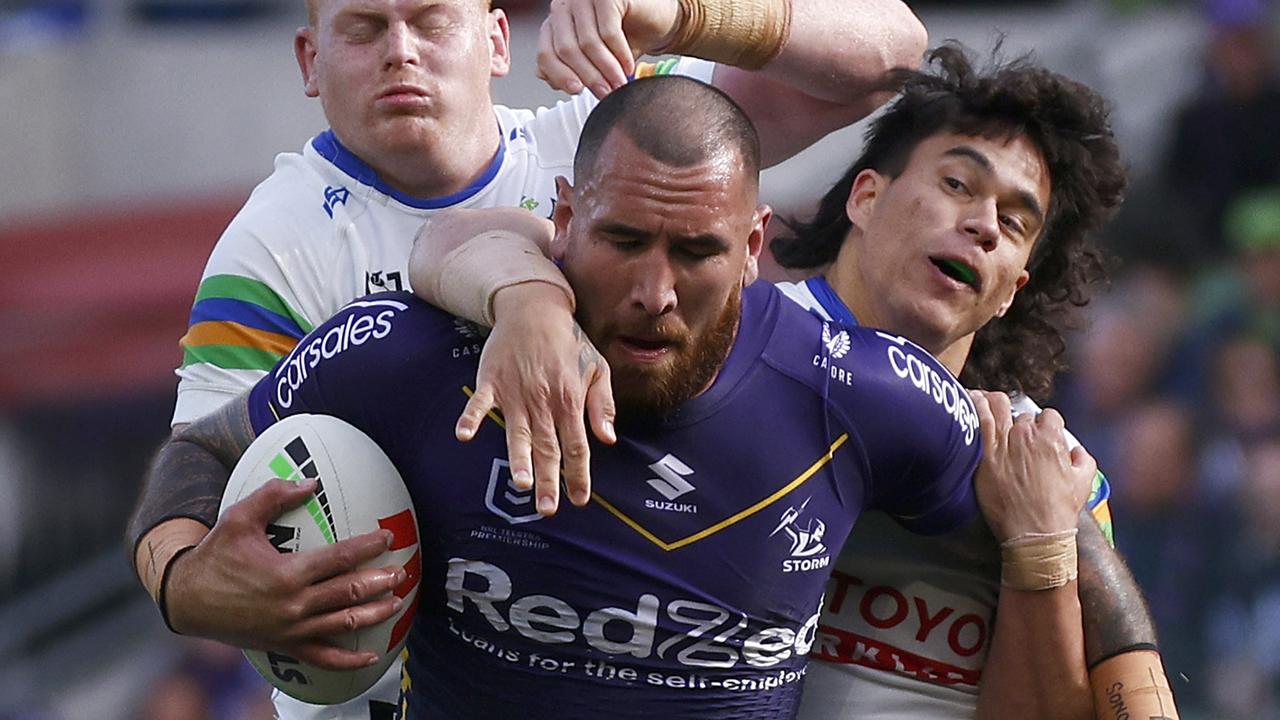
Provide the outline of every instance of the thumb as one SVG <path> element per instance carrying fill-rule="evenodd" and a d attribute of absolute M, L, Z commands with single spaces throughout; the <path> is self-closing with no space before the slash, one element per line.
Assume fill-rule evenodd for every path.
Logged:
<path fill-rule="evenodd" d="M 1076 495 L 1080 500 L 1080 505 L 1087 503 L 1093 488 L 1093 482 L 1098 471 L 1096 460 L 1081 446 L 1076 446 L 1070 450 L 1070 458 L 1074 476 L 1077 480 Z"/>
<path fill-rule="evenodd" d="M 275 520 L 287 511 L 304 504 L 315 489 L 315 480 L 309 479 L 293 482 L 276 478 L 269 481 L 241 500 L 231 506 L 228 512 L 234 512 L 242 521 L 263 527 Z"/>
<path fill-rule="evenodd" d="M 1083 446 L 1077 445 L 1071 449 L 1070 454 L 1071 465 L 1082 474 L 1087 474 L 1091 483 L 1093 474 L 1097 472 L 1097 465 L 1096 461 L 1087 451 Z"/>

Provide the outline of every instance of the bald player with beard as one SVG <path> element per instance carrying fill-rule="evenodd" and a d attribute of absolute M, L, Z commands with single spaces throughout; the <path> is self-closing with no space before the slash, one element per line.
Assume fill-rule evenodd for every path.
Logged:
<path fill-rule="evenodd" d="M 307 333 L 354 298 L 373 291 L 410 289 L 407 266 L 413 235 L 426 218 L 449 208 L 513 207 L 547 218 L 555 202 L 554 177 L 570 174 L 579 131 L 597 99 L 631 76 L 679 74 L 710 81 L 742 105 L 761 133 L 763 162 L 773 165 L 838 127 L 863 117 L 890 96 L 879 84 L 886 69 L 915 63 L 926 42 L 925 29 L 900 0 L 558 0 L 552 3 L 539 43 L 539 74 L 577 97 L 537 110 L 499 106 L 490 98 L 490 80 L 510 70 L 510 30 L 505 13 L 485 0 L 307 0 L 307 22 L 291 39 L 305 94 L 320 100 L 329 126 L 294 153 L 283 153 L 217 242 L 195 294 L 188 331 L 181 340 L 182 357 L 173 423 L 175 433 L 252 386 Z M 128 552 L 140 580 L 169 623 L 165 598 L 195 603 L 218 594 L 238 609 L 242 635 L 282 653 L 330 668 L 351 667 L 364 659 L 320 641 L 349 622 L 370 624 L 391 613 L 389 603 L 372 599 L 396 581 L 387 569 L 356 571 L 357 565 L 381 552 L 378 537 L 366 536 L 317 553 L 338 560 L 343 578 L 369 591 L 347 612 L 288 613 L 286 609 L 312 606 L 322 577 L 302 573 L 273 555 L 192 553 L 210 529 L 198 519 L 210 498 L 156 495 L 145 488 L 127 534 Z M 277 709 L 285 718 L 367 718 L 390 712 L 399 689 L 395 670 L 367 696 L 336 710 L 277 699 Z M 638 63 L 642 53 L 675 54 L 659 63 Z M 285 490 L 282 502 L 301 499 Z M 246 531 L 246 544 L 261 539 Z"/>
<path fill-rule="evenodd" d="M 1025 61 L 977 72 L 958 48 L 946 47 L 934 53 L 935 73 L 902 73 L 905 91 L 869 131 L 866 151 L 823 200 L 818 216 L 773 247 L 783 263 L 806 268 L 832 263 L 824 276 L 782 287 L 794 300 L 828 320 L 889 328 L 930 348 L 973 387 L 1010 391 L 1015 409 L 1029 417 L 1039 410 L 1026 394 L 1044 395 L 1059 365 L 1065 310 L 1088 301 L 1087 282 L 1100 276 L 1099 254 L 1088 238 L 1119 204 L 1124 178 L 1102 100 L 1087 87 Z M 1155 713 L 1176 716 L 1141 593 L 1100 529 L 1110 530 L 1105 481 L 1100 476 L 1080 529 L 1081 580 L 1031 591 L 1002 582 L 1000 545 L 1012 540 L 1005 526 L 1016 504 L 983 504 L 989 527 L 942 540 L 906 538 L 872 514 L 855 532 L 830 588 L 802 715 L 809 717 L 950 718 L 1018 716 L 1092 718 L 1091 686 L 1100 713 L 1148 699 Z M 584 453 L 585 437 L 573 427 L 574 367 L 555 358 L 543 337 L 567 338 L 562 317 L 552 326 L 544 311 L 553 300 L 535 300 L 546 289 L 532 286 L 505 290 L 530 296 L 507 306 L 526 309 L 494 331 L 520 347 L 518 363 L 502 355 L 492 341 L 475 401 L 459 422 L 459 437 L 467 437 L 477 415 L 491 403 L 542 416 L 541 431 L 517 441 L 548 444 L 558 430 L 568 453 Z M 484 291 L 471 296 L 454 290 L 459 277 L 492 275 L 506 234 L 527 236 L 545 244 L 546 228 L 495 213 L 487 218 L 445 217 L 424 230 L 414 267 L 423 271 L 422 290 L 453 309 L 479 316 L 476 298 L 491 300 Z M 498 231 L 476 237 L 488 250 L 467 261 L 465 244 L 440 264 L 452 247 L 424 241 L 432 236 L 456 237 L 487 223 Z M 1010 413 L 1009 400 L 999 393 L 991 399 L 995 417 Z M 428 267 L 447 268 L 449 283 L 434 282 Z M 608 404 L 596 400 L 588 405 L 594 420 Z M 1034 501 L 1016 512 L 1035 512 Z"/>
<path fill-rule="evenodd" d="M 924 351 L 901 337 L 866 328 L 837 329 L 786 299 L 774 285 L 752 282 L 770 210 L 756 204 L 760 150 L 750 121 L 724 93 L 692 79 L 668 77 L 637 80 L 608 95 L 587 122 L 575 160 L 575 183 L 559 182 L 554 249 L 578 299 L 577 318 L 622 380 L 617 397 L 625 409 L 616 443 L 597 451 L 591 503 L 555 514 L 509 491 L 505 420 L 494 415 L 467 444 L 456 441 L 454 427 L 480 359 L 455 351 L 467 343 L 457 318 L 404 292 L 374 294 L 346 306 L 307 337 L 247 394 L 185 429 L 160 451 L 149 482 L 161 491 L 195 482 L 214 495 L 252 439 L 283 418 L 301 413 L 333 415 L 358 427 L 387 453 L 410 489 L 420 527 L 421 586 L 406 649 L 406 718 L 654 718 L 787 720 L 795 715 L 831 559 L 862 510 L 877 507 L 914 532 L 943 533 L 971 523 L 977 512 L 973 475 L 981 449 L 977 411 L 956 379 Z M 1081 452 L 1069 458 L 1054 423 L 1036 424 L 1043 431 L 1014 444 L 1038 464 L 1051 463 L 1067 496 L 1082 492 L 1094 466 Z M 217 550 L 280 510 L 268 487 L 226 510 L 194 553 Z M 178 602 L 170 608 L 176 626 L 198 634 L 218 633 L 226 623 Z M 348 602 L 346 583 L 324 582 L 327 603 Z M 926 376 L 949 401 L 921 389 L 900 367 Z M 330 337 L 353 337 L 336 352 L 318 351 Z M 1027 532 L 1052 531 L 1054 517 L 1025 526 Z M 682 497 L 680 509 L 652 501 Z"/>

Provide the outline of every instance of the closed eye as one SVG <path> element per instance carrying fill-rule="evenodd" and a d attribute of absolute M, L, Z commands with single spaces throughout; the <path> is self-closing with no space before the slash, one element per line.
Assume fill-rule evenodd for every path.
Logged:
<path fill-rule="evenodd" d="M 367 16 L 349 16 L 339 23 L 338 31 L 352 42 L 362 43 L 371 41 L 386 27 L 386 23 L 378 18 Z"/>
<path fill-rule="evenodd" d="M 694 260 L 704 260 L 721 254 L 722 250 L 719 246 L 695 245 L 680 246 L 676 251 L 683 257 Z"/>

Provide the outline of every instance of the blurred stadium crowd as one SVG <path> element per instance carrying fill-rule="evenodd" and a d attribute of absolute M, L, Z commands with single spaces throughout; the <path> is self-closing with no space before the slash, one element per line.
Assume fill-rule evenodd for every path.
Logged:
<path fill-rule="evenodd" d="M 1276 9 L 1260 0 L 1224 0 L 1172 6 L 1134 1 L 1107 4 L 1067 3 L 1067 14 L 1081 9 L 1142 28 L 1150 17 L 1151 43 L 1183 41 L 1158 37 L 1158 18 L 1171 11 L 1192 19 L 1194 42 L 1172 53 L 1198 55 L 1181 94 L 1137 133 L 1132 192 L 1125 208 L 1105 235 L 1116 258 L 1111 288 L 1091 306 L 1071 345 L 1072 371 L 1061 379 L 1052 402 L 1111 479 L 1117 542 L 1146 593 L 1161 634 L 1165 663 L 1185 718 L 1280 718 L 1280 131 L 1280 82 Z M 181 222 L 189 250 L 171 258 L 137 238 L 167 221 L 144 216 L 114 223 L 85 216 L 66 222 L 72 203 L 0 223 L 0 444 L 0 634 L 0 719 L 59 720 L 81 718 L 270 718 L 265 686 L 235 651 L 209 643 L 183 642 L 168 636 L 126 566 L 118 541 L 149 453 L 167 431 L 173 380 L 149 370 L 177 364 L 176 344 L 206 252 L 243 195 L 198 205 Z M 167 24 L 188 37 L 204 22 L 212 33 L 272 13 L 297 14 L 290 4 L 206 1 L 133 4 L 136 16 Z M 0 3 L 0 64 L 33 33 L 68 33 L 93 21 L 85 3 L 69 2 Z M 127 327 L 104 326 L 115 350 L 59 338 L 81 335 L 86 321 L 57 306 L 68 298 L 92 299 L 98 285 L 115 286 L 114 303 L 95 304 L 97 324 L 127 314 Z M 989 28 L 1019 22 L 1025 3 L 991 3 L 974 9 L 964 22 Z M 55 245 L 83 255 L 62 277 L 46 277 L 32 257 Z M 537 23 L 541 2 L 505 3 L 529 23 Z M 932 21 L 931 6 L 913 3 L 936 41 L 950 36 Z M 1118 112 L 1151 99 L 1108 93 Z M 73 380 L 88 366 L 107 373 L 90 383 Z M 113 241 L 130 254 L 123 259 L 102 245 Z M 285 32 L 273 30 L 283 59 Z M 1143 78 L 1131 78 L 1123 87 L 1142 88 Z M 792 210 L 803 213 L 804 199 L 792 199 Z M 1008 45 L 1023 47 L 1011 29 Z"/>

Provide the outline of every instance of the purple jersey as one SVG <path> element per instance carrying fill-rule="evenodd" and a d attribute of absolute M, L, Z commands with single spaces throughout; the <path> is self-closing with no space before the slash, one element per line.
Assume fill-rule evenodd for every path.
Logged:
<path fill-rule="evenodd" d="M 906 340 L 870 330 L 838 327 L 810 315 L 761 282 L 743 292 L 743 320 L 729 357 L 711 388 L 660 424 L 624 428 L 616 446 L 592 445 L 593 498 L 585 509 L 564 505 L 554 518 L 537 516 L 531 494 L 512 487 L 503 429 L 487 422 L 469 444 L 455 441 L 453 429 L 475 375 L 481 340 L 476 328 L 401 292 L 375 295 L 353 303 L 305 338 L 251 393 L 250 410 L 257 433 L 290 413 L 321 413 L 340 417 L 364 431 L 387 452 L 411 488 L 423 538 L 421 601 L 408 640 L 406 698 L 409 718 L 787 718 L 794 715 L 830 564 L 862 509 L 880 508 L 916 532 L 954 530 L 977 515 L 971 480 L 981 450 L 976 415 L 966 393 L 937 361 Z"/>

